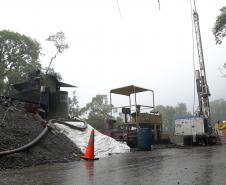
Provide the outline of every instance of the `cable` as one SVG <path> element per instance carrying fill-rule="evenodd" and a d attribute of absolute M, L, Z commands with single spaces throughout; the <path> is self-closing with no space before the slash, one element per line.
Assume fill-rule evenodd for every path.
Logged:
<path fill-rule="evenodd" d="M 119 0 L 116 0 L 117 2 L 118 11 L 122 20 L 123 20 L 123 18 L 120 7 L 119 2 Z M 160 11 L 160 0 L 158 0 L 159 9 Z M 50 62 L 50 64 L 51 64 L 51 63 Z M 50 65 L 49 64 L 49 66 L 50 66 Z"/>
<path fill-rule="evenodd" d="M 196 5 L 196 0 L 194 0 L 194 8 L 195 12 L 197 12 Z"/>
<path fill-rule="evenodd" d="M 193 17 L 193 11 L 192 4 L 191 0 L 190 1 L 191 15 L 192 31 L 192 47 L 193 59 L 193 63 L 194 79 L 194 83 L 193 81 L 194 85 L 194 89 L 193 102 L 193 115 L 194 117 L 195 107 L 195 92 L 196 88 L 195 83 L 196 83 L 195 72 L 195 53 L 194 48 L 195 48 L 194 44 L 195 46 L 194 32 Z M 194 6 L 195 4 L 195 0 L 194 1 Z"/>
<path fill-rule="evenodd" d="M 117 5 L 120 16 L 123 21 L 123 17 L 120 9 L 119 0 L 117 0 Z"/>

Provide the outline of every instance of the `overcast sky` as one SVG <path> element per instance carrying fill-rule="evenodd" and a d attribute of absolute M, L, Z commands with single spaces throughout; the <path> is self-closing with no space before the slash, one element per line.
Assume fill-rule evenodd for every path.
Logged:
<path fill-rule="evenodd" d="M 180 102 L 186 103 L 191 111 L 194 93 L 193 87 L 192 30 L 190 0 L 160 0 L 161 6 L 160 11 L 158 8 L 158 0 L 118 0 L 122 16 L 121 18 L 117 4 L 117 0 L 43 0 L 36 1 L 27 0 L 9 0 L 1 2 L 0 11 L 0 30 L 6 29 L 24 34 L 33 38 L 40 42 L 43 48 L 42 52 L 47 55 L 41 58 L 43 66 L 47 66 L 51 56 L 53 56 L 54 51 L 50 43 L 44 40 L 50 35 L 62 30 L 65 34 L 70 48 L 56 58 L 52 66 L 57 72 L 61 73 L 65 82 L 78 86 L 77 90 L 77 95 L 82 106 L 89 102 L 97 94 L 108 94 L 110 89 L 133 84 L 139 86 L 155 90 L 156 104 L 169 105 L 175 105 Z M 218 69 L 226 60 L 226 39 L 222 45 L 215 45 L 215 41 L 212 32 L 213 25 L 221 7 L 226 5 L 226 0 L 196 0 L 197 8 L 199 14 L 205 61 L 208 82 L 211 94 L 211 100 L 222 98 L 226 99 L 226 89 L 225 87 L 226 79 L 222 78 Z M 196 53 L 195 57 L 196 63 L 199 61 Z"/>

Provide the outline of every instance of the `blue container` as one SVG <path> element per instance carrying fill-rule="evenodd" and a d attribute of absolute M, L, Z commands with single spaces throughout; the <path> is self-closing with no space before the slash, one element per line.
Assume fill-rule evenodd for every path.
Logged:
<path fill-rule="evenodd" d="M 140 128 L 138 131 L 138 148 L 141 150 L 151 150 L 152 141 L 151 138 L 151 130 L 148 128 Z"/>

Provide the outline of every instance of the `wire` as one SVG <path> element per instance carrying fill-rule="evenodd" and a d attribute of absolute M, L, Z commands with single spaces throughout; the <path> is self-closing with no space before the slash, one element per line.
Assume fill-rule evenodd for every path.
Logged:
<path fill-rule="evenodd" d="M 120 16 L 123 21 L 123 17 L 120 9 L 119 0 L 117 0 L 117 5 Z"/>
<path fill-rule="evenodd" d="M 195 73 L 195 51 L 194 51 L 195 49 L 195 45 L 194 32 L 193 18 L 193 14 L 192 1 L 190 0 L 191 15 L 192 31 L 192 45 L 193 61 L 193 66 L 194 76 L 194 80 L 193 84 L 194 82 L 194 88 L 193 86 L 194 91 L 193 98 L 193 115 L 194 117 L 195 109 L 195 97 L 196 91 L 195 93 L 196 89 L 196 85 L 195 87 L 196 82 Z M 194 1 L 194 6 L 195 4 L 195 0 Z"/>
<path fill-rule="evenodd" d="M 119 0 L 116 0 L 117 2 L 118 11 L 122 20 L 123 20 L 123 18 L 120 7 L 119 2 Z M 159 9 L 160 11 L 160 0 L 158 0 Z"/>
<path fill-rule="evenodd" d="M 196 5 L 196 0 L 194 0 L 194 8 L 195 12 L 197 12 Z"/>

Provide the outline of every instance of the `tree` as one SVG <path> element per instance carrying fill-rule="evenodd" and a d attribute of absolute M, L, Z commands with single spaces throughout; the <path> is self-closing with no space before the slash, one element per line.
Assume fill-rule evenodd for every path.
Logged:
<path fill-rule="evenodd" d="M 222 39 L 226 36 L 226 7 L 224 7 L 220 9 L 220 13 L 217 18 L 213 28 L 213 33 L 215 37 L 216 43 L 216 44 L 220 44 L 222 43 Z M 223 76 L 224 77 L 226 78 L 226 74 L 222 71 L 226 69 L 226 63 L 221 67 L 219 69 Z"/>
<path fill-rule="evenodd" d="M 175 114 L 176 112 L 174 107 L 170 106 L 165 106 L 165 107 L 162 105 L 158 105 L 157 107 L 156 105 L 156 110 L 158 110 L 161 114 L 162 115 L 163 129 L 166 133 L 167 132 L 172 135 L 174 134 L 174 128 Z"/>
<path fill-rule="evenodd" d="M 26 78 L 26 74 L 34 70 L 39 69 L 41 68 L 41 64 L 39 62 L 40 48 L 41 50 L 39 43 L 36 41 L 27 36 L 14 32 L 5 30 L 1 30 L 3 31 L 0 31 L 0 94 L 4 93 L 9 89 L 9 85 L 15 83 L 22 81 Z"/>
<path fill-rule="evenodd" d="M 99 130 L 103 130 L 105 127 L 105 119 L 109 117 L 111 110 L 111 105 L 109 104 L 108 103 L 107 95 L 96 95 L 96 97 L 92 98 L 92 102 L 89 103 L 83 108 L 81 110 L 82 113 L 86 113 L 88 115 L 87 122 L 97 129 Z"/>
<path fill-rule="evenodd" d="M 69 116 L 73 118 L 73 117 L 77 117 L 81 116 L 81 111 L 79 107 L 79 103 L 76 95 L 76 91 L 73 91 L 72 94 L 72 98 L 69 98 Z"/>
<path fill-rule="evenodd" d="M 47 74 L 53 61 L 55 59 L 59 53 L 62 53 L 65 49 L 69 49 L 67 48 L 69 47 L 67 43 L 65 42 L 66 38 L 63 32 L 58 32 L 54 35 L 49 36 L 46 40 L 54 43 L 55 46 L 57 50 L 54 56 L 52 57 L 51 58 L 49 65 L 46 71 Z"/>
<path fill-rule="evenodd" d="M 226 70 L 226 63 L 221 67 L 219 67 L 219 70 L 222 75 L 222 77 L 226 78 L 226 75 L 224 70 Z"/>
<path fill-rule="evenodd" d="M 49 68 L 48 70 L 48 74 L 54 76 L 55 76 L 58 81 L 62 81 L 63 79 L 62 75 L 58 72 L 55 71 L 54 68 Z M 45 74 L 46 74 L 47 68 L 48 67 L 46 67 L 42 69 L 42 73 Z"/>
<path fill-rule="evenodd" d="M 175 108 L 175 112 L 176 116 L 187 116 L 192 114 L 187 111 L 187 107 L 185 103 L 178 103 L 176 107 Z"/>
<path fill-rule="evenodd" d="M 216 43 L 216 44 L 220 44 L 222 43 L 222 39 L 226 36 L 226 7 L 224 7 L 220 9 L 220 16 L 219 14 L 216 20 L 215 24 L 213 28 L 213 33 L 215 37 Z"/>
<path fill-rule="evenodd" d="M 216 123 L 218 120 L 221 121 L 226 120 L 226 101 L 222 99 L 217 99 L 219 100 L 215 100 L 210 102 L 211 114 L 211 121 L 212 123 Z"/>
<path fill-rule="evenodd" d="M 187 107 L 185 103 L 178 103 L 177 106 L 173 107 L 174 106 L 166 106 L 160 105 L 156 106 L 156 110 L 157 110 L 161 113 L 162 117 L 163 125 L 163 130 L 171 135 L 175 134 L 174 133 L 175 128 L 174 127 L 174 123 L 177 116 L 187 116 L 192 114 L 187 111 Z"/>

